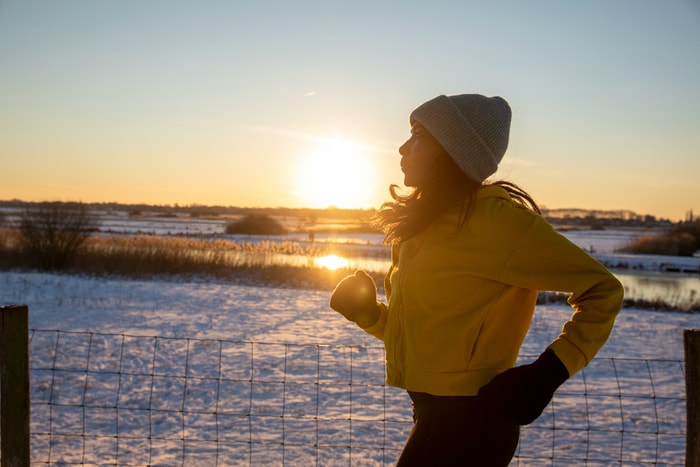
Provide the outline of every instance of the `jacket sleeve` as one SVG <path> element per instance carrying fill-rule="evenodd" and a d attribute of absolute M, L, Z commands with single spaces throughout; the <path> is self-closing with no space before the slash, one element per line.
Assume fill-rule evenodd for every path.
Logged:
<path fill-rule="evenodd" d="M 388 306 L 381 302 L 377 302 L 380 311 L 380 315 L 376 323 L 368 327 L 362 329 L 366 332 L 374 336 L 383 341 L 384 339 L 384 331 L 386 324 L 388 313 Z"/>
<path fill-rule="evenodd" d="M 366 332 L 374 336 L 383 341 L 384 339 L 384 332 L 387 320 L 389 310 L 388 309 L 388 305 L 378 301 L 377 304 L 380 311 L 380 315 L 376 323 L 368 327 L 362 329 Z M 390 299 L 391 295 L 391 275 L 397 264 L 399 255 L 399 245 L 397 244 L 392 247 L 391 255 L 392 262 L 384 280 L 384 287 L 387 303 Z"/>
<path fill-rule="evenodd" d="M 607 340 L 613 327 L 615 318 L 622 306 L 624 292 L 621 284 L 605 267 L 582 249 L 557 232 L 541 216 L 532 216 L 531 224 L 512 251 L 500 274 L 500 280 L 518 286 L 538 290 L 570 293 L 568 302 L 574 310 L 568 321 L 564 325 L 560 335 L 549 346 L 564 364 L 571 375 L 587 365 Z"/>

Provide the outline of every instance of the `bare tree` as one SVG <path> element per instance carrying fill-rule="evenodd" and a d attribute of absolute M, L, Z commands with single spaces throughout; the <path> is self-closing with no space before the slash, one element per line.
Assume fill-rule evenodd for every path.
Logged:
<path fill-rule="evenodd" d="M 87 204 L 80 203 L 45 202 L 36 204 L 26 208 L 19 221 L 20 242 L 22 250 L 35 265 L 47 270 L 65 269 L 72 263 L 76 254 L 90 235 L 96 231 L 98 226 L 98 220 L 91 212 Z"/>

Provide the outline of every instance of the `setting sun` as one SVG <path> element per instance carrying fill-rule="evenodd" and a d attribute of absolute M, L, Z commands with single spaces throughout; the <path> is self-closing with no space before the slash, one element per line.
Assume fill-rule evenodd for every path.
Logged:
<path fill-rule="evenodd" d="M 297 177 L 297 193 L 301 201 L 305 206 L 313 208 L 324 208 L 328 207 L 349 208 L 367 207 L 372 204 L 373 189 L 375 170 L 369 160 L 366 149 L 360 144 L 338 139 L 323 139 L 318 142 L 317 146 L 305 155 L 299 166 Z"/>
<path fill-rule="evenodd" d="M 334 255 L 322 256 L 324 257 L 315 258 L 314 262 L 318 267 L 325 268 L 329 270 L 336 270 L 341 268 L 345 268 L 349 265 L 349 261 L 347 259 Z"/>

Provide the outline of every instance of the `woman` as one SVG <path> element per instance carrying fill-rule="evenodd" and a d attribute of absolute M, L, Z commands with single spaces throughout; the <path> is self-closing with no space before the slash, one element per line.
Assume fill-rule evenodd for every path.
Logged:
<path fill-rule="evenodd" d="M 399 149 L 405 185 L 414 189 L 407 196 L 398 195 L 396 185 L 389 187 L 394 202 L 385 203 L 376 216 L 392 249 L 392 264 L 384 282 L 388 305 L 377 301 L 375 283 L 361 270 L 339 282 L 331 297 L 330 306 L 385 343 L 387 383 L 407 390 L 413 402 L 415 423 L 397 465 L 402 466 L 456 465 L 507 466 L 518 443 L 519 427 L 536 420 L 564 381 L 588 363 L 607 339 L 623 300 L 622 285 L 598 262 L 558 233 L 540 216 L 538 207 L 529 195 L 509 182 L 484 182 L 495 171 L 508 146 L 511 110 L 503 98 L 467 94 L 435 97 L 417 108 L 410 114 L 411 136 Z M 532 364 L 514 367 L 520 347 L 528 329 L 539 290 L 567 292 L 574 311 L 557 337 Z"/>

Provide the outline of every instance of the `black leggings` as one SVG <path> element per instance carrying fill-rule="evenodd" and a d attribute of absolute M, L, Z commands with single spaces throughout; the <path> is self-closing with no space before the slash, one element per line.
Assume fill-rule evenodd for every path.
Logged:
<path fill-rule="evenodd" d="M 414 425 L 398 461 L 397 467 L 457 466 L 500 467 L 507 466 L 515 453 L 519 437 L 519 426 L 509 421 L 497 418 L 486 411 L 477 396 L 435 396 L 424 393 L 408 392 L 413 402 L 414 418 Z"/>

